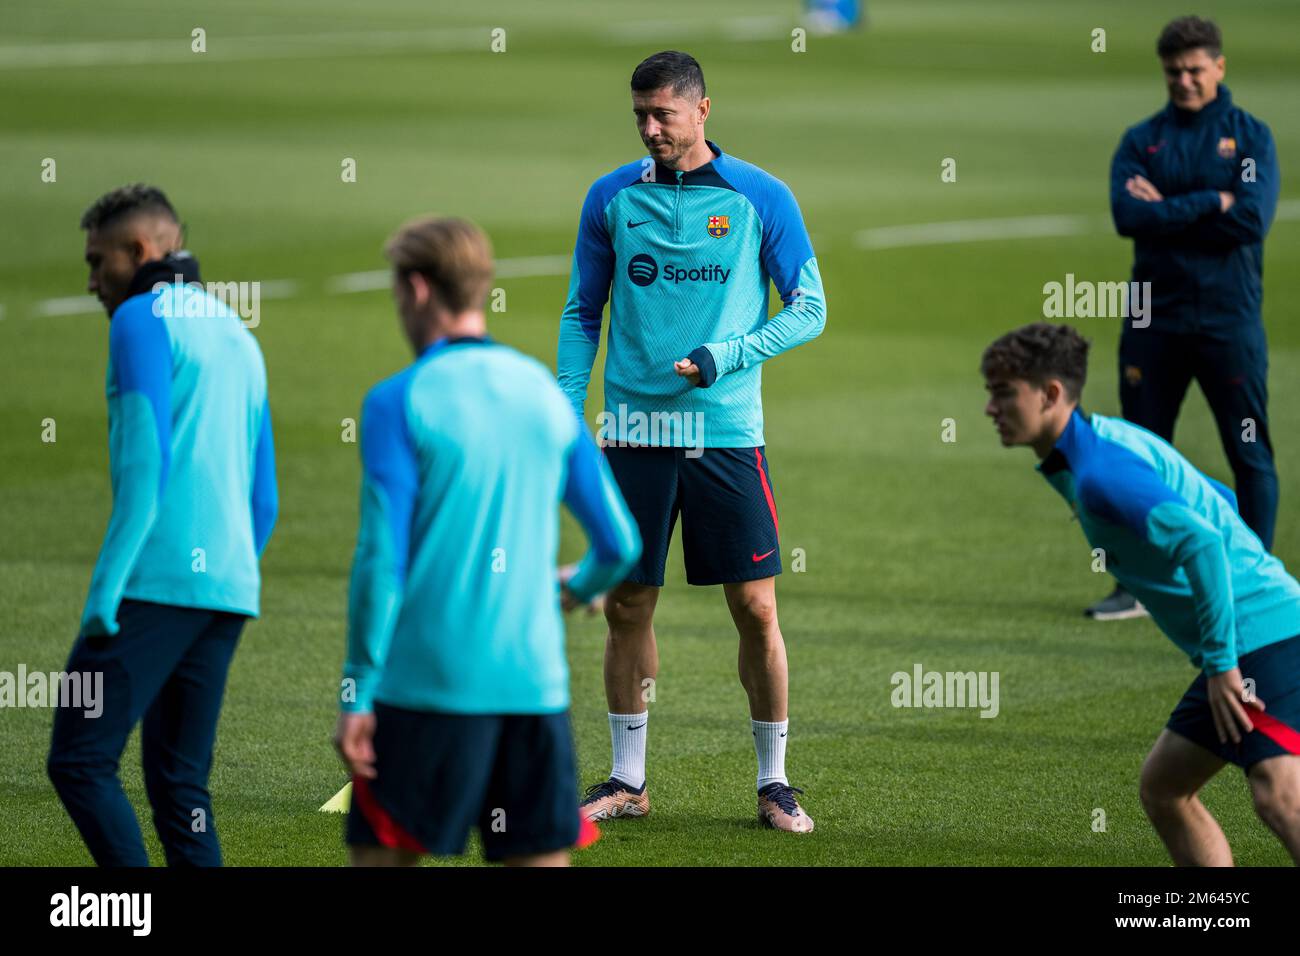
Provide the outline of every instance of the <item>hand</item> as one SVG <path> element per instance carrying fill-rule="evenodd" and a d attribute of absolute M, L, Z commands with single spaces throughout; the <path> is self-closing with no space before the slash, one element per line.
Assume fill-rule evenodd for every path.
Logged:
<path fill-rule="evenodd" d="M 1151 202 L 1163 201 L 1163 197 L 1153 184 L 1145 178 L 1139 175 L 1127 180 L 1125 186 L 1130 195 L 1140 200 Z"/>
<path fill-rule="evenodd" d="M 1239 667 L 1207 678 L 1207 695 L 1220 741 L 1225 744 L 1229 738 L 1235 744 L 1240 744 L 1242 730 L 1248 733 L 1254 729 L 1246 708 L 1246 704 L 1261 711 L 1265 709 L 1264 702 L 1256 698 L 1247 701 Z"/>
<path fill-rule="evenodd" d="M 104 636 L 111 637 L 116 636 L 120 630 L 120 626 L 116 620 L 116 608 L 104 608 L 100 609 L 88 609 L 84 616 L 78 636 L 97 637 Z"/>
<path fill-rule="evenodd" d="M 1221 213 L 1227 213 L 1235 203 L 1235 194 L 1225 191 L 1219 191 L 1221 207 Z"/>
<path fill-rule="evenodd" d="M 697 365 L 688 359 L 681 359 L 674 364 L 674 368 L 677 375 L 688 379 L 692 386 L 698 386 L 700 379 L 700 371 Z"/>
<path fill-rule="evenodd" d="M 377 778 L 373 742 L 376 721 L 373 713 L 345 713 L 340 713 L 333 740 L 336 750 L 352 775 L 368 779 Z"/>
<path fill-rule="evenodd" d="M 599 595 L 588 602 L 582 602 L 568 587 L 568 582 L 576 572 L 578 566 L 574 564 L 569 564 L 558 569 L 561 592 L 561 606 L 563 611 L 567 613 L 580 607 L 586 607 L 587 616 L 593 616 L 604 609 L 604 595 Z"/>

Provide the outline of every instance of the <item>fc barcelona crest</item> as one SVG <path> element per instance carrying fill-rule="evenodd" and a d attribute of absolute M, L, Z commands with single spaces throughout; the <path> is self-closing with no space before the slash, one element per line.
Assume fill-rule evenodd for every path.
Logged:
<path fill-rule="evenodd" d="M 708 219 L 708 225 L 707 229 L 708 233 L 711 237 L 718 238 L 725 237 L 729 231 L 729 216 L 710 216 Z"/>
<path fill-rule="evenodd" d="M 1218 155 L 1223 158 L 1231 158 L 1235 157 L 1237 149 L 1235 138 L 1227 137 L 1219 138 L 1217 149 Z"/>

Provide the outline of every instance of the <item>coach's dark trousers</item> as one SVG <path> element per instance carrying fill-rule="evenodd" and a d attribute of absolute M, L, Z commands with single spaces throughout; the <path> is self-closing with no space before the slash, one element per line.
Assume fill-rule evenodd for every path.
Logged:
<path fill-rule="evenodd" d="M 1233 475 L 1240 516 L 1271 551 L 1278 503 L 1278 484 L 1267 420 L 1267 345 L 1262 323 L 1226 331 L 1206 331 L 1195 333 L 1159 332 L 1153 328 L 1133 329 L 1126 324 L 1120 341 L 1120 391 L 1123 417 L 1173 442 L 1175 420 L 1192 378 L 1198 382 L 1212 411 Z"/>
<path fill-rule="evenodd" d="M 74 645 L 66 668 L 67 672 L 103 673 L 103 713 L 92 718 L 82 709 L 57 707 L 47 768 L 52 783 L 98 865 L 105 866 L 149 866 L 138 821 L 118 778 L 119 762 L 132 728 L 143 718 L 141 741 L 144 779 L 157 830 L 169 865 L 220 866 L 221 855 L 207 786 L 219 714 L 228 671 L 246 616 L 127 600 L 119 608 L 120 633 L 113 637 L 80 637 Z"/>

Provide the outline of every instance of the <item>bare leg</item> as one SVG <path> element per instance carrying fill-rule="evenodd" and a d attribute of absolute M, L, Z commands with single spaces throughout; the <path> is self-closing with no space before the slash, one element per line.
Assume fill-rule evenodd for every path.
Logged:
<path fill-rule="evenodd" d="M 1283 843 L 1296 863 L 1300 865 L 1300 755 L 1283 755 L 1264 760 L 1251 767 L 1248 775 L 1258 816 L 1270 827 Z"/>
<path fill-rule="evenodd" d="M 567 867 L 570 863 L 570 855 L 568 849 L 564 849 L 544 853 L 532 854 L 507 858 L 503 861 L 505 866 L 510 867 Z"/>
<path fill-rule="evenodd" d="M 738 669 L 741 682 L 749 699 L 750 714 L 753 719 L 768 722 L 778 722 L 788 719 L 788 675 L 786 651 L 777 618 L 774 577 L 723 585 L 731 615 L 739 633 Z"/>
<path fill-rule="evenodd" d="M 643 680 L 657 678 L 658 664 L 657 648 L 652 622 L 660 588 L 624 582 L 608 593 L 604 607 L 608 630 L 604 662 L 604 676 L 608 706 L 612 714 L 637 714 L 647 711 L 646 701 L 643 697 Z"/>
<path fill-rule="evenodd" d="M 410 851 L 388 847 L 364 845 L 351 845 L 349 849 L 351 867 L 403 867 L 419 865 L 420 854 Z"/>
<path fill-rule="evenodd" d="M 1233 866 L 1230 847 L 1219 825 L 1197 797 L 1198 792 L 1224 765 L 1224 761 L 1208 750 L 1180 735 L 1164 728 L 1142 767 L 1140 795 L 1144 809 L 1177 866 Z"/>

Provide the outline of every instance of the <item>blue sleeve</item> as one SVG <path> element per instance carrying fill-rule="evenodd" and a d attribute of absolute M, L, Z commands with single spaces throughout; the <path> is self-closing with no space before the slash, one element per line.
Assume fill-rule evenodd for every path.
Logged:
<path fill-rule="evenodd" d="M 1137 175 L 1152 180 L 1134 128 L 1125 133 L 1113 158 L 1111 167 L 1110 196 L 1112 215 L 1117 231 L 1121 236 L 1142 239 L 1181 233 L 1189 226 L 1205 217 L 1219 214 L 1221 204 L 1217 190 L 1206 189 L 1175 196 L 1165 196 L 1161 201 L 1149 202 L 1135 198 L 1128 193 L 1125 184 L 1128 179 Z"/>
<path fill-rule="evenodd" d="M 130 301 L 117 312 L 110 323 L 109 346 L 109 447 L 113 502 L 110 520 L 92 578 L 81 626 L 82 634 L 115 635 L 118 631 L 116 614 L 129 578 L 156 519 L 169 472 L 171 452 L 171 386 L 172 366 L 170 342 L 163 320 L 152 311 L 154 298 L 142 296 Z"/>
<path fill-rule="evenodd" d="M 1239 512 L 1238 501 L 1234 491 L 1226 485 L 1207 475 L 1202 475 L 1218 494 L 1219 494 L 1228 501 L 1234 512 Z"/>
<path fill-rule="evenodd" d="M 270 537 L 278 515 L 278 490 L 275 472 L 275 459 L 271 415 L 268 401 L 264 405 L 260 430 L 255 452 L 254 471 L 251 500 L 255 548 L 260 557 Z"/>
<path fill-rule="evenodd" d="M 1218 529 L 1187 505 L 1148 465 L 1135 463 L 1127 466 L 1121 464 L 1104 477 L 1083 476 L 1078 487 L 1079 500 L 1088 510 L 1110 522 L 1126 526 L 1162 553 L 1172 568 L 1183 568 L 1192 591 L 1200 640 L 1200 661 L 1207 675 L 1221 673 L 1237 666 L 1235 619 L 1232 604 L 1231 570 L 1225 544 Z"/>
<path fill-rule="evenodd" d="M 1244 143 L 1239 153 L 1240 159 L 1251 158 L 1255 160 L 1255 177 L 1253 182 L 1242 181 L 1241 175 L 1243 171 L 1239 164 L 1232 191 L 1236 201 L 1227 212 L 1204 218 L 1198 222 L 1192 234 L 1195 238 L 1219 243 L 1250 244 L 1263 241 L 1275 216 L 1280 189 L 1280 176 L 1274 142 L 1268 127 L 1261 123 L 1252 143 Z"/>
<path fill-rule="evenodd" d="M 563 501 L 588 534 L 590 547 L 568 584 L 569 590 L 581 601 L 586 602 L 622 581 L 640 556 L 641 542 L 638 531 L 604 459 L 584 425 L 579 421 L 578 434 L 568 452 L 567 475 Z"/>
<path fill-rule="evenodd" d="M 809 341 L 821 334 L 825 326 L 826 310 L 824 293 L 817 261 L 800 211 L 794 196 L 785 183 L 769 178 L 745 194 L 759 213 L 763 231 L 760 249 L 760 259 L 764 273 L 776 286 L 784 307 L 753 332 L 722 342 L 703 344 L 712 357 L 713 377 L 702 374 L 699 386 L 708 387 L 717 377 L 757 364 Z M 706 367 L 696 360 L 703 372 Z"/>
<path fill-rule="evenodd" d="M 344 711 L 365 712 L 372 710 L 374 693 L 380 679 L 401 604 L 406 577 L 411 525 L 419 483 L 418 463 L 405 415 L 405 391 L 408 378 L 403 374 L 374 388 L 363 405 L 361 432 L 361 453 L 363 469 L 358 537 L 350 580 L 347 657 L 344 665 L 341 707 Z"/>
<path fill-rule="evenodd" d="M 614 253 L 605 218 L 605 209 L 612 195 L 606 177 L 592 185 L 583 204 L 572 263 L 570 285 L 561 320 L 557 350 L 557 380 L 581 420 L 584 414 L 585 399 L 591 372 L 599 346 L 603 310 L 609 297 L 613 273 Z"/>

